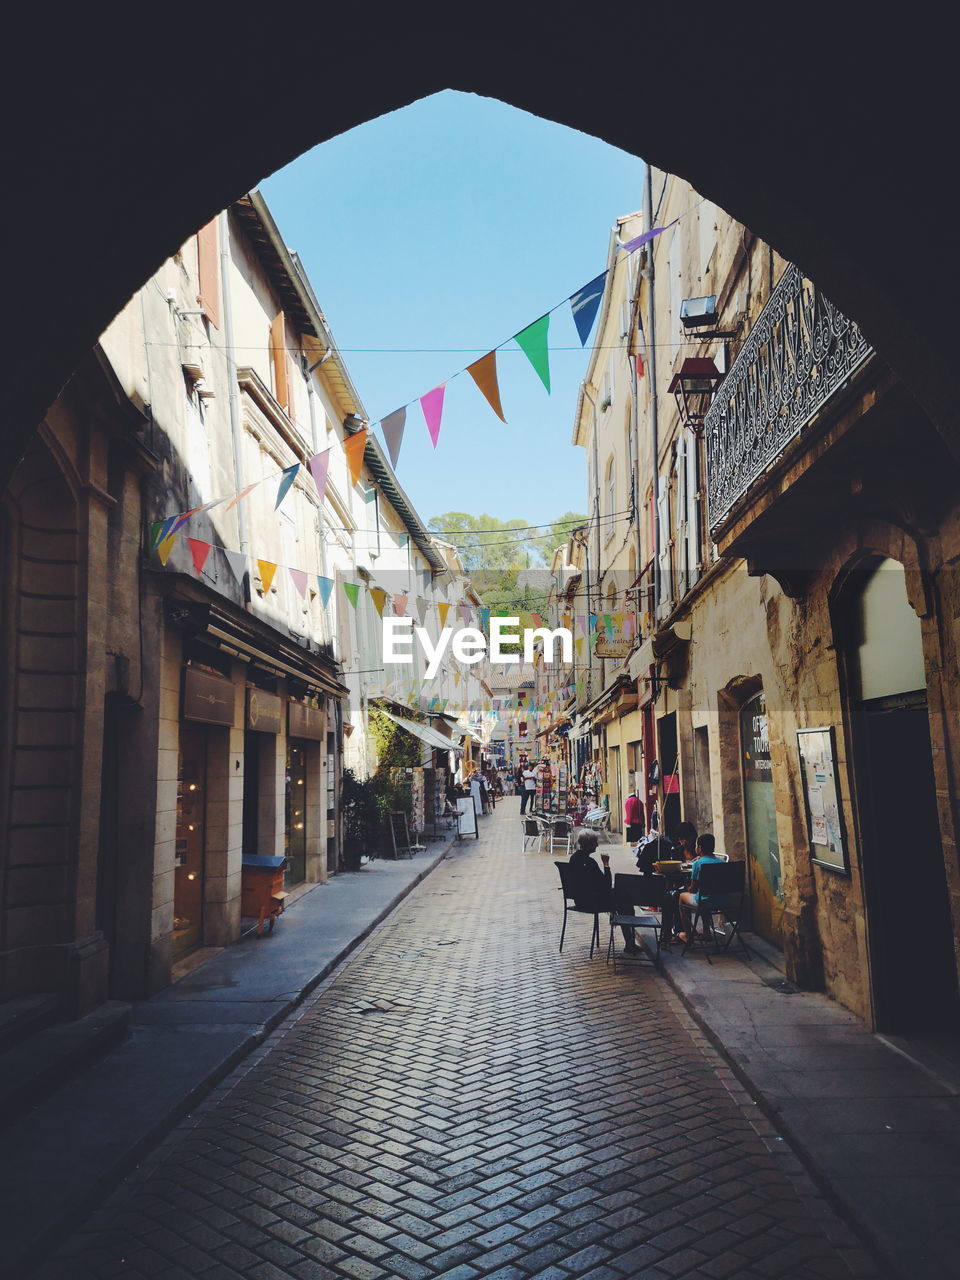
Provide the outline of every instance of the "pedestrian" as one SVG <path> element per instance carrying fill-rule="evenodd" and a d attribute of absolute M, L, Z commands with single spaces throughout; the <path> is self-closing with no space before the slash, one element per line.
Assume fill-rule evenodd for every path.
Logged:
<path fill-rule="evenodd" d="M 673 832 L 674 857 L 687 864 L 692 864 L 696 856 L 697 831 L 691 822 L 680 822 Z M 661 937 L 663 945 L 669 945 L 678 923 L 678 901 L 680 894 L 680 889 L 671 889 L 665 894 L 661 917 Z"/>
<path fill-rule="evenodd" d="M 537 782 L 536 772 L 528 765 L 521 772 L 521 815 L 526 813 L 528 804 L 532 813 L 533 811 Z"/>
<path fill-rule="evenodd" d="M 591 831 L 582 831 L 578 834 L 576 847 L 569 860 L 571 888 L 577 909 L 592 912 L 615 912 L 630 916 L 634 915 L 634 905 L 629 894 L 615 893 L 609 863 L 609 854 L 601 853 L 602 869 L 592 857 L 598 846 L 599 840 L 597 834 Z M 629 926 L 620 926 L 624 937 L 626 954 L 635 955 L 639 953 L 633 928 Z"/>
<path fill-rule="evenodd" d="M 626 843 L 636 843 L 644 835 L 644 809 L 634 787 L 632 788 L 624 804 L 624 816 L 626 828 Z"/>
<path fill-rule="evenodd" d="M 468 782 L 470 793 L 473 798 L 476 813 L 479 815 L 484 811 L 481 776 L 477 769 L 470 776 Z"/>
<path fill-rule="evenodd" d="M 688 943 L 692 935 L 692 923 L 693 915 L 698 906 L 704 910 L 722 912 L 726 910 L 734 910 L 738 904 L 738 895 L 720 893 L 706 894 L 699 893 L 699 878 L 701 869 L 704 865 L 724 863 L 725 859 L 715 854 L 715 837 L 709 833 L 703 833 L 696 842 L 696 851 L 697 856 L 693 862 L 689 889 L 680 893 L 678 899 L 680 915 L 685 929 L 677 935 L 679 939 L 684 944 Z"/>

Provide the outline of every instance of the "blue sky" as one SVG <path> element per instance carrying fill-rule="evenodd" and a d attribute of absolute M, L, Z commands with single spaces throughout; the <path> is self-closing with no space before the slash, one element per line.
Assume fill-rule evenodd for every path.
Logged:
<path fill-rule="evenodd" d="M 607 144 L 487 98 L 448 90 L 361 126 L 313 149 L 260 185 L 289 247 L 298 251 L 368 412 L 374 421 L 424 394 L 561 302 L 605 268 L 609 230 L 617 217 L 642 207 L 643 162 Z M 438 448 L 433 449 L 418 403 L 408 408 L 407 427 L 396 473 L 424 520 L 451 509 L 543 523 L 567 510 L 586 510 L 584 453 L 570 444 L 577 391 L 587 363 L 567 305 L 550 318 L 551 395 L 514 342 L 497 355 L 506 426 L 500 422 L 466 373 L 448 382 Z"/>

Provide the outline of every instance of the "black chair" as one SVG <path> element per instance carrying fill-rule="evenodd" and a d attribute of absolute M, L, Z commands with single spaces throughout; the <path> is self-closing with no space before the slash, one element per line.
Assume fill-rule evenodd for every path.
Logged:
<path fill-rule="evenodd" d="M 614 943 L 615 928 L 650 929 L 654 934 L 655 952 L 652 958 L 644 947 L 638 948 L 638 955 L 630 958 L 642 963 L 651 963 L 662 972 L 661 941 L 661 919 L 651 911 L 661 911 L 667 884 L 665 877 L 654 874 L 621 874 L 614 877 L 614 893 L 617 898 L 628 899 L 635 907 L 651 909 L 646 912 L 627 914 L 616 912 L 610 914 L 610 931 L 607 954 L 607 964 L 612 954 L 614 971 L 617 972 L 617 955 Z"/>
<path fill-rule="evenodd" d="M 682 957 L 692 947 L 700 947 L 711 964 L 711 941 L 716 953 L 728 953 L 735 938 L 738 942 L 737 953 L 742 952 L 749 961 L 752 956 L 740 933 L 746 893 L 746 864 L 742 860 L 733 862 L 707 863 L 701 867 L 697 887 L 698 895 L 727 895 L 732 905 L 724 908 L 710 908 L 699 904 L 695 907 L 690 932 L 681 952 Z M 730 928 L 729 934 L 724 930 L 723 942 L 718 940 L 714 923 L 714 913 L 721 914 Z M 699 923 L 704 930 L 703 936 L 698 936 L 697 929 Z"/>
<path fill-rule="evenodd" d="M 571 869 L 569 863 L 555 862 L 561 881 L 561 890 L 564 900 L 564 914 L 559 949 L 562 952 L 568 913 L 573 912 L 582 914 L 593 915 L 593 927 L 590 946 L 590 957 L 592 958 L 595 946 L 599 951 L 600 942 L 599 923 L 599 910 L 593 911 L 588 908 L 580 908 L 575 905 L 573 890 L 570 874 Z"/>
<path fill-rule="evenodd" d="M 568 820 L 561 818 L 543 819 L 543 833 L 549 843 L 551 854 L 558 844 L 564 847 L 568 857 L 572 853 L 573 830 L 572 824 Z"/>
<path fill-rule="evenodd" d="M 543 832 L 536 818 L 532 817 L 523 816 L 521 820 L 524 832 L 524 836 L 523 851 L 526 852 L 530 846 L 530 842 L 535 840 L 538 853 L 542 849 L 542 844 Z"/>

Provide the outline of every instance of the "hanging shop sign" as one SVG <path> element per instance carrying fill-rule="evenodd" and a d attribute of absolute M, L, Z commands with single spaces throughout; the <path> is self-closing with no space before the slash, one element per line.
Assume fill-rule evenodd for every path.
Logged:
<path fill-rule="evenodd" d="M 324 737 L 325 727 L 325 714 L 322 708 L 318 708 L 302 703 L 292 701 L 288 703 L 288 735 L 293 738 L 322 741 Z"/>
<path fill-rule="evenodd" d="M 247 688 L 247 704 L 246 727 L 254 731 L 275 734 L 281 733 L 283 701 L 279 696 L 257 688 Z"/>
<path fill-rule="evenodd" d="M 227 677 L 213 674 L 194 666 L 184 668 L 183 695 L 183 718 L 187 720 L 229 727 L 233 726 L 234 712 L 234 685 Z"/>

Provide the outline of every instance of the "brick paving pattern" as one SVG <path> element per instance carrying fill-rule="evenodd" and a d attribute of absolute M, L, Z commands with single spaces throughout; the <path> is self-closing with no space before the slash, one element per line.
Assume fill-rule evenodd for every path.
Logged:
<path fill-rule="evenodd" d="M 474 1280 L 573 1280 L 874 1277 L 877 1269 L 659 977 L 635 965 L 614 975 L 601 956 L 588 959 L 590 919 L 571 916 L 563 955 L 557 953 L 561 908 L 551 856 L 522 853 L 516 800 L 508 800 L 400 907 L 320 993 L 199 1108 L 37 1274 L 43 1280 L 129 1277 L 133 1280 Z"/>

